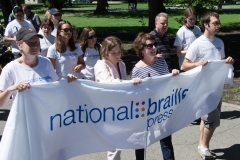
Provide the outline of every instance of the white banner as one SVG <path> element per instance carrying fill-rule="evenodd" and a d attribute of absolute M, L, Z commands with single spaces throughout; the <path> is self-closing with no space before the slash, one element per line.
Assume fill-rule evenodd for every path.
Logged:
<path fill-rule="evenodd" d="M 119 149 L 135 149 L 144 148 L 169 135 L 181 129 L 201 116 L 210 112 L 215 109 L 221 98 L 224 83 L 227 78 L 232 82 L 232 65 L 225 64 L 225 61 L 214 61 L 203 67 L 199 67 L 174 77 L 170 74 L 164 76 L 144 79 L 142 84 L 135 86 L 131 82 L 127 83 L 98 83 L 84 80 L 80 80 L 70 83 L 63 81 L 48 84 L 31 86 L 31 89 L 19 93 L 15 100 L 8 119 L 0 146 L 0 159 L 7 160 L 64 160 L 82 154 Z"/>

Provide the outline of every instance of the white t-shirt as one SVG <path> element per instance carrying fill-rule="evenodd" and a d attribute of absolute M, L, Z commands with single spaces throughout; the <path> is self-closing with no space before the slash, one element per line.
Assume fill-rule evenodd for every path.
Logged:
<path fill-rule="evenodd" d="M 22 22 L 19 22 L 15 19 L 9 23 L 8 24 L 5 30 L 5 31 L 4 35 L 8 37 L 15 38 L 16 38 L 16 36 L 17 32 L 21 29 L 19 28 L 25 27 L 29 27 L 34 28 L 34 27 L 31 22 L 27 20 L 23 20 Z M 17 46 L 15 41 L 13 42 L 11 42 L 12 52 L 20 52 L 18 47 Z"/>
<path fill-rule="evenodd" d="M 51 36 L 52 34 L 56 39 L 57 31 L 57 27 L 59 26 L 54 26 L 54 30 L 51 32 Z"/>
<path fill-rule="evenodd" d="M 86 50 L 84 54 L 84 59 L 86 66 L 86 68 L 81 71 L 82 77 L 85 79 L 94 80 L 94 66 L 100 58 L 99 51 L 97 49 L 93 48 L 86 48 Z"/>
<path fill-rule="evenodd" d="M 18 62 L 18 59 L 12 61 L 5 66 L 2 71 L 0 78 L 0 91 L 4 91 L 9 87 L 19 82 L 28 82 L 31 84 L 37 84 L 56 81 L 59 79 L 54 69 L 50 60 L 44 57 L 38 56 L 38 64 L 35 68 L 30 68 L 26 67 Z M 17 92 L 16 90 L 13 95 L 15 96 Z"/>
<path fill-rule="evenodd" d="M 39 38 L 40 42 L 40 44 L 41 50 L 40 55 L 46 57 L 47 56 L 47 52 L 49 47 L 54 44 L 55 38 L 53 35 L 48 36 L 50 37 L 45 37 L 43 34 L 43 38 Z"/>
<path fill-rule="evenodd" d="M 187 51 L 185 58 L 186 58 L 192 61 L 193 62 L 197 62 L 203 58 L 207 59 L 208 60 L 220 60 L 225 58 L 224 44 L 222 40 L 216 37 L 213 38 L 215 39 L 210 39 L 202 35 L 192 43 Z"/>
<path fill-rule="evenodd" d="M 56 60 L 55 65 L 56 72 L 59 77 L 62 78 L 66 78 L 69 73 L 74 75 L 78 77 L 79 78 L 80 73 L 76 73 L 72 70 L 77 66 L 78 58 L 78 57 L 82 55 L 83 54 L 82 50 L 78 44 L 75 44 L 76 48 L 76 50 L 72 51 L 70 51 L 68 47 L 64 53 L 59 53 L 56 49 L 55 44 L 54 44 L 48 48 L 47 57 L 52 58 Z"/>
<path fill-rule="evenodd" d="M 174 41 L 174 46 L 179 46 L 183 48 L 183 50 L 188 50 L 189 47 L 191 43 L 197 39 L 197 38 L 201 36 L 201 31 L 199 27 L 195 25 L 194 24 L 194 28 L 192 30 L 187 28 L 184 24 L 178 31 L 176 35 L 175 42 Z M 180 69 L 183 62 L 185 57 L 178 57 L 179 63 Z"/>

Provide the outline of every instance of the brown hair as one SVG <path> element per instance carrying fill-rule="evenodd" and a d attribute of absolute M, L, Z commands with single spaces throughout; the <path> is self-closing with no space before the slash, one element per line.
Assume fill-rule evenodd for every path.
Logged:
<path fill-rule="evenodd" d="M 190 7 L 186 9 L 185 10 L 183 15 L 184 17 L 183 16 L 184 22 L 185 25 L 187 22 L 187 20 L 186 20 L 189 16 L 193 15 L 197 17 L 197 14 L 194 8 Z"/>
<path fill-rule="evenodd" d="M 80 38 L 80 44 L 81 48 L 83 51 L 84 52 L 85 52 L 87 47 L 88 47 L 87 40 L 87 39 L 89 36 L 89 32 L 93 30 L 95 33 L 96 34 L 95 28 L 94 30 L 92 27 L 88 26 L 84 28 L 81 33 Z M 96 49 L 100 50 L 100 44 L 98 43 L 96 43 L 94 47 Z"/>
<path fill-rule="evenodd" d="M 72 27 L 70 22 L 66 21 L 60 21 L 58 25 L 56 38 L 55 41 L 56 50 L 61 53 L 64 53 L 66 51 L 67 47 L 65 44 L 63 39 L 61 35 L 60 34 L 62 27 L 62 25 L 67 24 L 71 25 L 69 26 Z M 69 39 L 68 44 L 69 50 L 72 51 L 76 50 L 75 42 L 74 41 L 73 36 Z"/>
<path fill-rule="evenodd" d="M 54 29 L 54 25 L 52 21 L 48 19 L 44 19 L 41 24 L 40 27 L 41 28 L 45 25 L 49 25 L 52 29 L 53 31 Z"/>
<path fill-rule="evenodd" d="M 152 40 L 156 41 L 155 37 L 152 35 L 148 33 L 140 32 L 135 39 L 133 43 L 133 46 L 135 50 L 137 55 L 142 59 L 144 58 L 142 54 L 142 52 L 146 43 L 147 40 Z"/>
<path fill-rule="evenodd" d="M 108 56 L 108 52 L 114 48 L 114 47 L 118 46 L 120 48 L 121 52 L 121 56 L 123 56 L 125 51 L 124 50 L 122 43 L 120 39 L 114 36 L 109 36 L 111 37 L 107 37 L 103 40 L 101 50 L 100 48 L 100 53 L 102 58 L 107 60 L 109 55 Z"/>
<path fill-rule="evenodd" d="M 210 21 L 210 17 L 217 17 L 215 18 L 219 19 L 219 17 L 218 13 L 214 12 L 207 12 L 201 16 L 201 24 L 204 30 L 205 30 L 205 26 L 204 25 L 205 23 L 209 25 Z"/>

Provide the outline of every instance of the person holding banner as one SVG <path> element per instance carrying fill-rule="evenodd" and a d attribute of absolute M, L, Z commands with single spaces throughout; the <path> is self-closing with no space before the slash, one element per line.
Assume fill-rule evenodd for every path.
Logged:
<path fill-rule="evenodd" d="M 136 77 L 143 79 L 147 77 L 161 76 L 162 75 L 169 74 L 168 66 L 166 62 L 163 57 L 158 58 L 157 54 L 156 56 L 157 50 L 157 43 L 155 38 L 152 34 L 140 32 L 138 35 L 135 39 L 133 45 L 137 55 L 139 56 L 141 60 L 136 64 L 132 71 L 132 78 L 138 78 Z M 160 140 L 161 147 L 164 160 L 174 160 L 174 152 L 172 144 L 171 135 L 167 137 Z M 144 160 L 144 149 L 137 149 L 139 150 L 135 150 L 136 160 Z M 179 74 L 179 70 L 175 69 L 172 70 L 172 75 L 174 76 Z"/>
<path fill-rule="evenodd" d="M 57 33 L 56 37 L 55 42 L 52 46 L 50 46 L 47 53 L 47 57 L 52 61 L 53 66 L 56 70 L 57 75 L 61 78 L 66 78 L 68 74 L 72 74 L 73 77 L 74 75 L 74 78 L 79 78 L 81 70 L 85 68 L 85 63 L 82 56 L 83 52 L 79 45 L 75 43 L 72 34 L 72 28 L 71 24 L 67 21 L 60 21 L 57 29 Z"/>
<path fill-rule="evenodd" d="M 126 78 L 126 67 L 124 63 L 121 59 L 124 53 L 124 48 L 123 50 L 122 42 L 117 37 L 112 36 L 105 38 L 102 43 L 102 46 L 100 50 L 100 54 L 102 58 L 101 60 L 98 60 L 94 67 L 95 81 L 100 82 L 120 82 L 127 81 Z M 109 151 L 107 157 L 108 160 L 119 160 L 121 159 L 120 155 L 122 151 L 116 150 L 114 151 Z M 139 78 L 135 78 L 131 81 L 136 85 L 141 83 L 141 79 Z"/>
<path fill-rule="evenodd" d="M 16 44 L 18 47 L 22 56 L 19 58 L 7 64 L 3 69 L 2 73 L 0 77 L 0 106 L 4 106 L 9 100 L 12 94 L 15 99 L 16 94 L 30 88 L 30 85 L 35 84 L 57 81 L 59 79 L 52 66 L 51 62 L 46 58 L 38 56 L 40 49 L 40 45 L 39 38 L 43 38 L 43 36 L 37 33 L 34 28 L 26 27 L 22 27 L 16 35 Z"/>
<path fill-rule="evenodd" d="M 204 30 L 204 34 L 194 41 L 190 46 L 186 54 L 185 59 L 181 68 L 186 71 L 194 68 L 198 66 L 204 66 L 208 64 L 208 60 L 220 60 L 225 58 L 224 45 L 223 41 L 214 35 L 219 32 L 220 26 L 221 24 L 219 19 L 219 15 L 215 12 L 208 12 L 201 16 L 201 23 Z M 201 117 L 200 132 L 200 139 L 198 149 L 200 156 L 204 159 L 214 159 L 214 155 L 209 148 L 209 144 L 212 136 L 215 130 L 220 124 L 220 118 L 221 100 L 218 105 L 215 110 L 214 110 L 208 114 Z M 233 64 L 235 60 L 231 57 L 226 58 L 226 63 Z"/>

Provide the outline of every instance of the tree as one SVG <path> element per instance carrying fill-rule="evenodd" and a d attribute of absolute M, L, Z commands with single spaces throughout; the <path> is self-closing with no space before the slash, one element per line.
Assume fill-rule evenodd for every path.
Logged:
<path fill-rule="evenodd" d="M 97 6 L 95 12 L 94 10 L 94 14 L 99 14 L 108 13 L 108 10 L 106 8 L 106 0 L 97 0 Z"/>
<path fill-rule="evenodd" d="M 153 30 L 151 29 L 155 28 L 155 18 L 158 13 L 162 12 L 166 12 L 166 10 L 163 4 L 163 0 L 148 0 L 149 17 L 149 22 L 148 27 L 149 25 L 149 30 Z"/>
<path fill-rule="evenodd" d="M 4 19 L 4 25 L 7 26 L 8 22 L 8 18 L 10 14 L 12 11 L 11 3 L 10 0 L 0 0 L 1 7 Z"/>
<path fill-rule="evenodd" d="M 54 8 L 58 8 L 59 9 L 63 8 L 65 1 L 66 0 L 48 0 L 50 7 Z"/>

